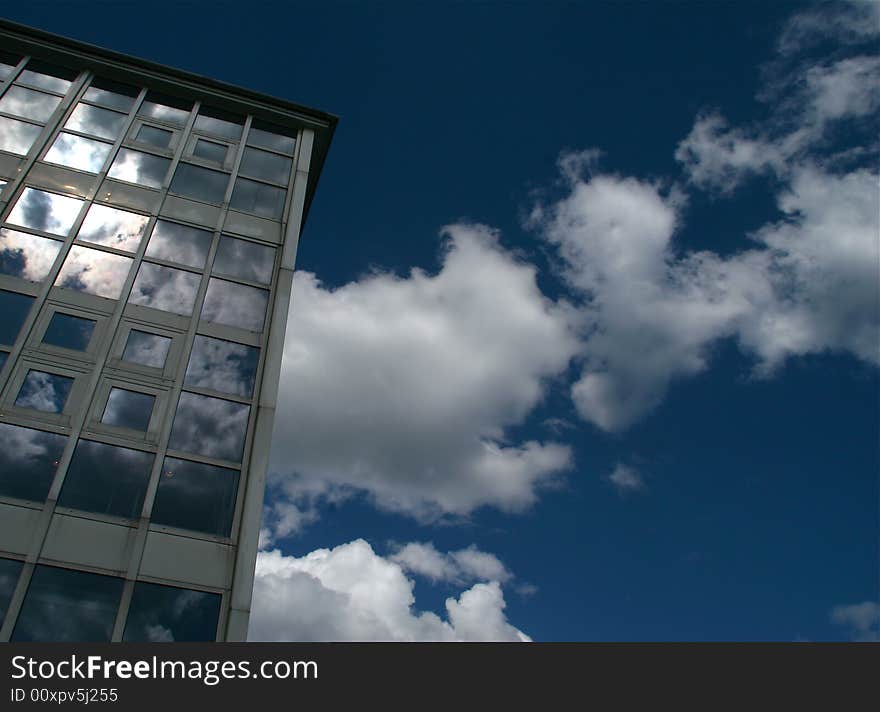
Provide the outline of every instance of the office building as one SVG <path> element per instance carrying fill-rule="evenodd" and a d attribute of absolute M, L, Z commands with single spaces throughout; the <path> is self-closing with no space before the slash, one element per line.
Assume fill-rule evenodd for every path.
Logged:
<path fill-rule="evenodd" d="M 242 640 L 246 637 L 264 489 L 296 248 L 336 123 L 334 116 L 261 94 L 5 22 L 0 22 L 0 476 L 0 640 Z"/>

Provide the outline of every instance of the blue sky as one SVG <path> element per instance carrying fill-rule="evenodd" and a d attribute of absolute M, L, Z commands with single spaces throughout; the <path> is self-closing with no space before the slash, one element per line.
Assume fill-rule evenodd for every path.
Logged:
<path fill-rule="evenodd" d="M 274 450 L 251 633 L 254 638 L 314 639 L 765 640 L 876 639 L 880 625 L 878 553 L 878 221 L 877 156 L 880 17 L 869 3 L 321 3 L 150 3 L 33 2 L 5 8 L 9 19 L 307 104 L 340 115 L 340 123 L 300 245 Z"/>

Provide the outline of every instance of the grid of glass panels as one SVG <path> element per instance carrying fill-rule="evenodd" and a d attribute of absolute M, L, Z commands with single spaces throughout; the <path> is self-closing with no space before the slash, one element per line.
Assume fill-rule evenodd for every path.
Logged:
<path fill-rule="evenodd" d="M 185 100 L 89 76 L 84 83 L 76 72 L 0 53 L 0 152 L 19 157 L 21 166 L 39 165 L 76 172 L 97 189 L 91 191 L 0 175 L 0 190 L 13 181 L 0 222 L 0 405 L 17 407 L 0 421 L 0 503 L 42 505 L 55 484 L 58 508 L 109 521 L 150 519 L 152 527 L 220 541 L 233 535 L 260 368 L 278 249 L 276 239 L 261 239 L 193 213 L 187 220 L 164 214 L 161 205 L 166 195 L 277 223 L 283 218 L 296 147 L 295 132 Z M 48 640 L 53 634 L 41 629 L 43 617 L 64 614 L 71 626 L 51 639 L 106 640 L 112 630 L 123 580 L 95 573 L 38 564 L 32 574 L 11 638 L 15 640 Z M 124 631 L 124 640 L 213 640 L 220 608 L 220 595 L 140 581 L 135 587 Z M 20 561 L 0 558 L 0 622 L 22 566 Z M 159 194 L 154 206 L 113 199 L 116 183 Z M 145 432 L 158 409 L 168 440 L 152 442 Z M 73 408 L 91 413 L 79 429 L 57 418 Z M 97 368 L 101 375 L 91 392 L 77 390 Z M 66 353 L 77 356 L 82 372 L 66 369 Z M 180 362 L 173 370 L 173 385 L 167 381 L 170 354 Z M 145 374 L 155 374 L 156 391 L 143 387 Z M 127 446 L 104 433 L 124 431 Z M 111 364 L 115 382 L 101 388 Z M 100 325 L 113 319 L 114 329 L 102 331 Z M 83 606 L 84 599 L 100 601 L 100 606 Z M 156 496 L 146 497 L 152 481 Z"/>

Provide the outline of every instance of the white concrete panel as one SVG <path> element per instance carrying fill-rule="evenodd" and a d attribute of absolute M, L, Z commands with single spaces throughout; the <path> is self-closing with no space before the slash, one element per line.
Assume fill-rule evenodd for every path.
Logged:
<path fill-rule="evenodd" d="M 161 216 L 174 218 L 200 225 L 212 230 L 216 227 L 221 212 L 219 207 L 193 201 L 173 195 L 168 195 L 162 207 Z"/>
<path fill-rule="evenodd" d="M 28 174 L 28 184 L 56 190 L 86 198 L 91 198 L 94 193 L 97 176 L 41 163 L 35 163 Z"/>
<path fill-rule="evenodd" d="M 57 513 L 53 516 L 40 558 L 77 564 L 122 572 L 127 571 L 135 530 L 124 526 Z"/>
<path fill-rule="evenodd" d="M 106 203 L 120 207 L 126 207 L 138 209 L 147 212 L 152 212 L 157 209 L 161 200 L 161 194 L 157 191 L 127 183 L 106 179 L 97 193 L 95 198 L 96 202 Z"/>
<path fill-rule="evenodd" d="M 25 555 L 29 553 L 29 548 L 39 522 L 41 511 L 4 503 L 0 503 L 0 550 L 11 553 Z"/>
<path fill-rule="evenodd" d="M 159 532 L 151 531 L 147 537 L 140 570 L 141 575 L 172 580 L 178 582 L 220 588 L 225 588 L 229 586 L 235 549 L 229 545 Z"/>
<path fill-rule="evenodd" d="M 277 243 L 281 242 L 281 223 L 238 212 L 233 210 L 229 210 L 223 228 L 224 232 L 253 237 Z"/>

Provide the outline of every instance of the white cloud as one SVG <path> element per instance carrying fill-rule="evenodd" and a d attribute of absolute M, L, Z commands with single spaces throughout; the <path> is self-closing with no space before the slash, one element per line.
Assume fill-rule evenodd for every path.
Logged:
<path fill-rule="evenodd" d="M 828 59 L 800 63 L 783 82 L 768 72 L 768 83 L 774 83 L 768 120 L 747 127 L 730 126 L 718 112 L 701 113 L 675 153 L 691 185 L 727 196 L 747 178 L 764 172 L 774 175 L 780 219 L 757 228 L 743 239 L 739 252 L 723 256 L 710 251 L 682 253 L 674 242 L 686 205 L 680 194 L 658 182 L 605 174 L 597 170 L 598 150 L 561 156 L 558 167 L 568 190 L 559 200 L 535 209 L 530 223 L 562 255 L 562 277 L 583 297 L 582 324 L 586 336 L 581 375 L 570 391 L 580 416 L 607 431 L 623 430 L 657 407 L 674 381 L 705 371 L 714 343 L 733 337 L 743 352 L 756 358 L 755 375 L 768 376 L 790 357 L 827 352 L 848 353 L 870 364 L 880 364 L 880 318 L 878 300 L 880 229 L 875 121 L 880 105 L 880 59 L 873 54 L 846 56 L 835 53 Z M 855 28 L 869 16 L 859 8 L 841 8 L 838 19 L 828 19 L 826 9 L 794 19 L 789 30 L 802 39 L 822 26 L 817 17 L 826 17 L 827 38 L 854 37 Z"/>
<path fill-rule="evenodd" d="M 433 276 L 417 269 L 405 277 L 377 273 L 333 290 L 323 286 L 313 274 L 299 272 L 296 276 L 282 372 L 270 484 L 275 497 L 302 508 L 325 497 L 344 497 L 358 491 L 366 492 L 379 507 L 427 519 L 445 515 L 466 515 L 482 505 L 518 512 L 534 503 L 537 491 L 572 465 L 570 449 L 558 442 L 510 441 L 504 431 L 521 422 L 542 399 L 547 381 L 563 372 L 579 344 L 569 325 L 570 310 L 545 298 L 536 285 L 534 268 L 501 247 L 493 230 L 476 224 L 446 227 L 447 246 L 439 272 Z M 274 527 L 278 519 L 271 510 L 266 525 Z"/>
<path fill-rule="evenodd" d="M 618 463 L 608 477 L 609 482 L 616 488 L 619 493 L 624 494 L 634 493 L 643 491 L 646 487 L 644 480 L 640 473 L 635 468 L 619 463 Z"/>
<path fill-rule="evenodd" d="M 831 620 L 835 623 L 846 627 L 850 630 L 853 640 L 867 642 L 880 642 L 880 603 L 876 602 L 866 601 L 858 604 L 843 605 L 834 607 L 831 613 Z"/>
<path fill-rule="evenodd" d="M 547 240 L 558 247 L 565 263 L 563 274 L 567 282 L 585 296 L 582 311 L 587 336 L 582 354 L 584 370 L 571 390 L 580 416 L 607 431 L 623 430 L 657 406 L 674 380 L 700 373 L 707 367 L 711 345 L 722 338 L 736 338 L 744 352 L 757 357 L 756 374 L 768 375 L 789 357 L 811 353 L 847 352 L 869 363 L 880 364 L 880 327 L 877 304 L 877 266 L 879 262 L 877 175 L 863 170 L 841 175 L 829 174 L 808 163 L 792 170 L 789 186 L 779 196 L 779 207 L 785 218 L 757 229 L 750 244 L 755 247 L 724 258 L 710 251 L 676 254 L 672 238 L 679 220 L 677 199 L 652 183 L 606 175 L 574 180 L 564 198 L 535 212 L 533 223 Z"/>
<path fill-rule="evenodd" d="M 822 41 L 832 40 L 843 45 L 856 44 L 870 40 L 880 34 L 880 4 L 872 0 L 851 0 L 847 2 L 818 4 L 791 17 L 782 32 L 777 45 L 779 52 L 784 55 L 795 54 Z"/>
<path fill-rule="evenodd" d="M 499 582 L 479 583 L 446 601 L 446 620 L 431 612 L 420 612 L 414 609 L 413 582 L 407 578 L 400 564 L 377 555 L 366 541 L 359 539 L 330 550 L 321 548 L 302 557 L 285 556 L 279 550 L 258 554 L 249 639 L 263 641 L 526 641 L 530 638 L 508 622 L 504 613 L 505 601 Z"/>
<path fill-rule="evenodd" d="M 479 550 L 475 545 L 456 551 L 451 551 L 445 554 L 438 551 L 432 543 L 411 542 L 399 548 L 390 558 L 405 570 L 425 577 L 435 582 L 463 583 L 473 581 L 496 581 L 503 583 L 511 579 L 512 575 L 498 558 L 493 554 Z"/>

